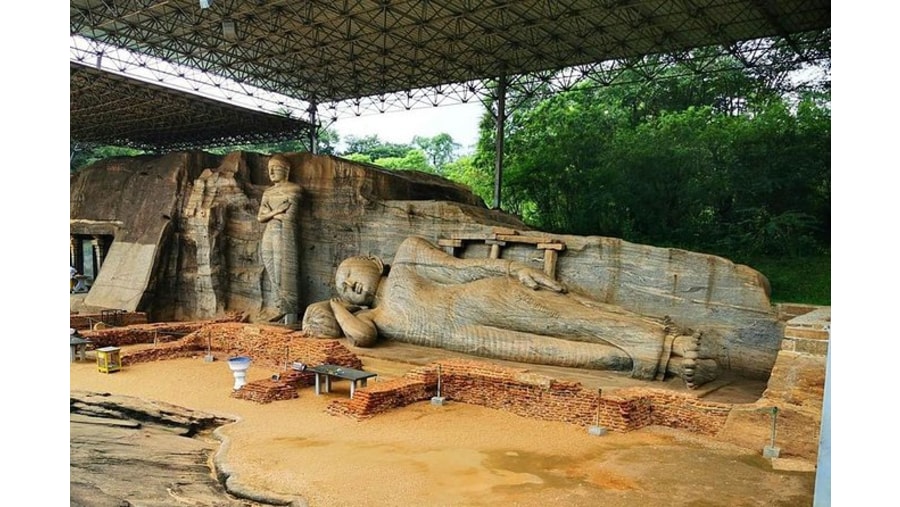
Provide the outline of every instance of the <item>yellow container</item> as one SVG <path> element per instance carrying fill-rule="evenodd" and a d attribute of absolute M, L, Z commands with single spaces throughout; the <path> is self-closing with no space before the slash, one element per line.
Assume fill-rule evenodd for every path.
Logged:
<path fill-rule="evenodd" d="M 99 372 L 106 373 L 118 372 L 121 368 L 120 347 L 103 347 L 96 350 L 97 363 Z"/>

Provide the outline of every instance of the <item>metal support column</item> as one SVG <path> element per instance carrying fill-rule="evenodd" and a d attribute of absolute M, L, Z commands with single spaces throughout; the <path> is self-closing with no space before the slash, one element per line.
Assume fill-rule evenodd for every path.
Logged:
<path fill-rule="evenodd" d="M 500 210 L 504 147 L 504 138 L 506 114 L 505 110 L 505 106 L 507 79 L 506 75 L 501 75 L 499 79 L 497 95 L 497 113 L 495 118 L 497 131 L 496 130 L 495 157 L 495 171 L 494 192 L 493 209 Z"/>
<path fill-rule="evenodd" d="M 318 144 L 317 132 L 318 128 L 317 123 L 317 105 L 315 101 L 311 101 L 308 109 L 310 126 L 309 133 L 310 152 L 313 154 L 318 154 L 317 142 Z"/>

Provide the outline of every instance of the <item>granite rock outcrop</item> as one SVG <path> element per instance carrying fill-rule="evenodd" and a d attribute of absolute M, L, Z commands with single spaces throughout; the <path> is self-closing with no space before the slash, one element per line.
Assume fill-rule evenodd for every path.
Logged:
<path fill-rule="evenodd" d="M 759 378 L 768 377 L 781 344 L 782 328 L 769 301 L 767 280 L 757 271 L 720 257 L 695 252 L 630 243 L 616 238 L 551 234 L 528 229 L 517 217 L 489 208 L 467 188 L 437 176 L 413 171 L 392 171 L 331 156 L 287 152 L 291 167 L 290 181 L 301 188 L 298 253 L 300 314 L 307 305 L 334 297 L 334 270 L 344 258 L 365 254 L 391 260 L 405 237 L 418 236 L 445 247 L 459 257 L 497 257 L 518 261 L 551 273 L 561 282 L 600 301 L 658 319 L 669 318 L 682 327 L 703 331 L 704 356 L 714 357 L 724 369 Z M 263 225 L 256 220 L 262 196 L 270 183 L 265 171 L 269 156 L 241 151 L 222 156 L 202 152 L 181 152 L 164 155 L 106 159 L 75 173 L 71 182 L 70 231 L 73 236 L 107 235 L 114 238 L 84 304 L 89 307 L 147 312 L 150 321 L 208 319 L 231 311 L 246 314 L 251 321 L 266 321 L 278 315 L 277 295 L 267 280 L 260 254 Z"/>

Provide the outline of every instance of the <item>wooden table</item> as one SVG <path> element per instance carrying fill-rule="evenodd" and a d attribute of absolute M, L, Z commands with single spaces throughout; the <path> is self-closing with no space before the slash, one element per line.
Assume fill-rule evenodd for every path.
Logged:
<path fill-rule="evenodd" d="M 377 374 L 342 366 L 329 364 L 323 364 L 307 369 L 315 373 L 315 391 L 318 396 L 322 392 L 330 393 L 332 379 L 340 380 L 342 379 L 351 381 L 350 390 L 350 399 L 354 396 L 357 387 L 366 387 L 368 378 L 377 377 Z"/>

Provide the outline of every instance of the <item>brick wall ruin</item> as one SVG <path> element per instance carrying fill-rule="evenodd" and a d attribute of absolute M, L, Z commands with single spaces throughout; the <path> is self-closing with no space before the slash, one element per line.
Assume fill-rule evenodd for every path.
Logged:
<path fill-rule="evenodd" d="M 728 404 L 703 401 L 689 394 L 649 388 L 620 389 L 605 395 L 585 388 L 580 383 L 556 379 L 521 368 L 507 367 L 479 360 L 450 359 L 415 368 L 400 378 L 372 383 L 356 391 L 354 398 L 333 400 L 326 409 L 330 414 L 366 419 L 389 410 L 428 400 L 437 394 L 438 377 L 440 373 L 441 395 L 448 400 L 507 411 L 525 417 L 587 426 L 597 424 L 618 432 L 632 431 L 650 425 L 662 425 L 715 436 L 723 426 L 732 407 Z M 313 373 L 294 371 L 290 365 L 296 361 L 307 365 L 330 364 L 362 369 L 362 361 L 338 340 L 307 338 L 299 332 L 279 326 L 233 322 L 148 324 L 85 332 L 84 335 L 100 346 L 120 346 L 140 343 L 155 344 L 151 347 L 122 352 L 123 365 L 210 354 L 222 359 L 235 356 L 250 356 L 255 363 L 275 368 L 281 372 L 276 379 L 264 379 L 249 383 L 232 395 L 237 398 L 263 403 L 297 397 L 297 389 L 315 384 Z M 185 336 L 167 341 L 159 340 L 160 336 L 172 337 L 188 332 Z"/>
<path fill-rule="evenodd" d="M 307 338 L 299 332 L 280 326 L 234 322 L 199 323 L 161 323 L 83 332 L 83 336 L 91 340 L 95 347 L 118 346 L 140 344 L 154 344 L 154 346 L 137 350 L 123 351 L 121 358 L 123 365 L 202 355 L 208 352 L 220 359 L 237 356 L 249 356 L 257 364 L 286 369 L 293 361 L 309 365 L 326 363 L 360 369 L 363 363 L 338 340 Z"/>
<path fill-rule="evenodd" d="M 583 388 L 580 383 L 560 380 L 531 372 L 526 369 L 506 367 L 481 361 L 463 360 L 445 360 L 414 369 L 402 378 L 376 383 L 356 391 L 354 398 L 333 400 L 327 409 L 330 414 L 365 419 L 389 410 L 429 399 L 437 394 L 438 371 L 440 367 L 441 395 L 449 400 L 511 412 L 524 417 L 569 423 L 584 426 L 598 424 L 613 431 L 627 432 L 651 425 L 662 425 L 706 435 L 716 435 L 724 425 L 733 405 L 700 400 L 693 395 L 657 389 L 643 388 L 624 389 L 605 395 Z"/>
<path fill-rule="evenodd" d="M 291 370 L 287 370 L 268 379 L 263 379 L 248 383 L 238 390 L 231 393 L 231 397 L 256 402 L 262 404 L 299 397 L 298 388 L 313 385 L 315 381 L 315 374 L 310 372 L 303 372 Z"/>

